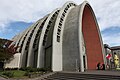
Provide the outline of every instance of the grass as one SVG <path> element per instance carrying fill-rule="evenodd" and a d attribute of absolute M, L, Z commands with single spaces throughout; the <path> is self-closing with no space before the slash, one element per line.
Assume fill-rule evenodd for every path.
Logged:
<path fill-rule="evenodd" d="M 17 78 L 15 79 L 20 78 L 31 78 L 36 77 L 40 75 L 43 75 L 43 72 L 47 72 L 47 70 L 43 68 L 38 68 L 24 67 L 26 68 L 22 68 L 18 70 L 17 69 L 13 69 L 13 70 L 8 68 L 8 69 L 3 70 L 5 71 L 0 71 L 0 76 L 4 76 L 8 78 Z"/>
<path fill-rule="evenodd" d="M 0 71 L 0 75 L 2 75 L 2 73 L 7 72 L 12 72 L 14 76 L 12 77 L 15 78 L 19 78 L 26 77 L 23 75 L 27 72 L 26 71 L 16 70 L 13 70 L 9 71 Z M 5 76 L 5 75 L 4 74 L 4 76 Z"/>
<path fill-rule="evenodd" d="M 120 70 L 120 68 L 116 68 L 116 70 Z"/>
<path fill-rule="evenodd" d="M 23 77 L 26 72 L 24 71 L 18 70 L 14 70 L 12 71 L 14 74 L 14 78 L 18 78 Z"/>

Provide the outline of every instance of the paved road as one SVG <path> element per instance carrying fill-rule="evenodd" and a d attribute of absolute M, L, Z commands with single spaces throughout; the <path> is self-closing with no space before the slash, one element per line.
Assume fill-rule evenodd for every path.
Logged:
<path fill-rule="evenodd" d="M 0 77 L 0 80 L 7 80 L 7 79 Z"/>
<path fill-rule="evenodd" d="M 92 74 L 105 75 L 109 75 L 120 76 L 120 71 L 109 71 L 97 70 L 95 70 L 93 71 L 80 72 L 65 72 L 63 71 L 58 73 L 74 73 L 87 74 Z M 0 76 L 0 80 L 40 80 L 41 77 L 34 78 L 30 79 L 31 78 L 27 79 L 5 79 L 1 77 Z M 44 76 L 46 76 L 45 74 Z M 49 74 L 48 73 L 48 75 L 49 75 Z"/>
<path fill-rule="evenodd" d="M 120 71 L 114 71 L 116 70 L 111 71 L 107 70 L 109 71 L 99 70 L 95 70 L 93 71 L 87 71 L 82 73 L 85 74 L 98 74 L 102 75 L 100 74 L 105 75 L 113 75 L 120 76 Z"/>

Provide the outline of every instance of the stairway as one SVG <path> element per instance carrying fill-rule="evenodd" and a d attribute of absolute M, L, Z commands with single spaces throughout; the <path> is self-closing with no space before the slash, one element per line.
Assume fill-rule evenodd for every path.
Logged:
<path fill-rule="evenodd" d="M 98 74 L 94 74 L 80 73 L 76 73 L 62 72 L 58 72 L 45 78 L 42 80 L 120 80 L 120 76 L 118 75 L 110 75 Z"/>

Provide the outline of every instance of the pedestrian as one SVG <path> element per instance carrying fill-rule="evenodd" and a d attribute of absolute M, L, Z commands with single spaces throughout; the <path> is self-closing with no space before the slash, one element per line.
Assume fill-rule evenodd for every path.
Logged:
<path fill-rule="evenodd" d="M 101 67 L 101 70 L 105 70 L 105 64 L 103 63 Z"/>
<path fill-rule="evenodd" d="M 100 70 L 101 69 L 100 65 L 100 61 L 97 65 L 97 70 Z"/>

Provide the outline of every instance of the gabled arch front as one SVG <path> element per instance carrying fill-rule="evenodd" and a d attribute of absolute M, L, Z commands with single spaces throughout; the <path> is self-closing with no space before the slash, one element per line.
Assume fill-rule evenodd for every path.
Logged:
<path fill-rule="evenodd" d="M 79 18 L 80 24 L 79 24 L 80 26 L 79 27 L 81 32 L 82 32 L 84 39 L 86 49 L 87 61 L 87 69 L 96 69 L 96 64 L 99 62 L 104 63 L 103 56 L 104 51 L 103 50 L 103 44 L 100 33 L 97 21 L 95 17 L 95 15 L 91 7 L 88 2 L 85 1 L 82 5 L 80 12 L 80 20 Z"/>

